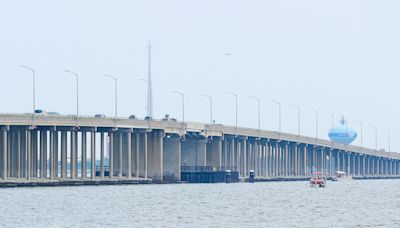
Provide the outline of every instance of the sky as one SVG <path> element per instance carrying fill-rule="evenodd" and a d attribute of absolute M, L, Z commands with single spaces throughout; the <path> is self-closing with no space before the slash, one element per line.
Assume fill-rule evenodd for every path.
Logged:
<path fill-rule="evenodd" d="M 67 114 L 75 114 L 75 81 L 64 69 L 79 73 L 80 111 L 81 115 L 93 115 L 99 113 L 114 116 L 114 82 L 103 75 L 110 74 L 118 78 L 118 116 L 136 115 L 143 118 L 146 114 L 147 85 L 139 79 L 147 77 L 147 44 L 152 41 L 152 70 L 154 97 L 154 118 L 160 119 L 166 114 L 182 120 L 180 97 L 171 91 L 178 90 L 186 94 L 185 113 L 187 121 L 210 122 L 208 100 L 200 95 L 205 94 L 213 97 L 213 118 L 217 124 L 235 125 L 235 107 L 234 98 L 226 92 L 231 91 L 238 94 L 238 110 L 239 126 L 257 128 L 257 103 L 248 97 L 253 96 L 261 98 L 261 128 L 278 131 L 278 106 L 270 100 L 276 100 L 282 103 L 282 131 L 297 134 L 297 111 L 292 104 L 301 106 L 301 134 L 315 137 L 315 114 L 310 109 L 319 110 L 319 138 L 326 138 L 332 121 L 328 113 L 335 114 L 335 125 L 343 114 L 348 120 L 348 125 L 360 131 L 359 121 L 363 121 L 363 140 L 366 147 L 375 148 L 373 124 L 378 126 L 378 147 L 388 149 L 388 132 L 385 128 L 391 128 L 391 150 L 400 151 L 400 108 L 397 101 L 400 70 L 400 31 L 398 27 L 400 20 L 400 1 L 345 0 L 331 1 L 309 0 L 291 0 L 273 1 L 269 0 L 171 1 L 160 0 L 136 1 L 76 0 L 44 1 L 0 0 L 0 113 L 24 113 L 32 111 L 32 78 L 30 72 L 17 66 L 26 65 L 36 70 L 36 108 Z M 361 145 L 359 136 L 353 145 Z"/>

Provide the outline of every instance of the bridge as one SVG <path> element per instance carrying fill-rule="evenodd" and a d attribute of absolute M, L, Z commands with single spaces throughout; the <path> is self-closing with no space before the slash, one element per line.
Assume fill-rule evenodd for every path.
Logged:
<path fill-rule="evenodd" d="M 254 170 L 255 176 L 262 178 L 297 177 L 309 177 L 313 171 L 325 172 L 332 176 L 335 171 L 346 171 L 349 175 L 362 178 L 390 178 L 400 176 L 400 154 L 391 152 L 380 151 L 351 145 L 347 146 L 322 139 L 271 131 L 221 125 L 189 122 L 179 122 L 173 119 L 154 120 L 150 119 L 138 119 L 64 115 L 30 114 L 0 114 L 0 171 L 1 181 L 16 180 L 44 180 L 117 179 L 150 179 L 155 182 L 177 182 L 181 180 L 181 167 L 192 167 L 207 166 L 217 170 L 227 169 L 239 172 L 240 177 L 248 177 L 250 170 Z M 100 167 L 96 176 L 96 166 Z"/>

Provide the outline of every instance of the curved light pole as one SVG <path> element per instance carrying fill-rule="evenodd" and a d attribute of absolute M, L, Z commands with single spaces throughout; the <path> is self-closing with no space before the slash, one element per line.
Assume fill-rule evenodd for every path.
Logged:
<path fill-rule="evenodd" d="M 281 113 L 282 115 L 281 110 L 281 103 L 275 100 L 271 100 L 271 102 L 276 104 L 278 105 L 279 117 L 279 133 L 281 133 L 282 122 L 281 119 L 282 116 Z"/>
<path fill-rule="evenodd" d="M 206 95 L 202 94 L 201 96 L 206 98 L 209 99 L 210 105 L 210 123 L 213 124 L 213 105 L 212 100 L 213 100 L 211 96 Z"/>
<path fill-rule="evenodd" d="M 352 120 L 360 125 L 360 143 L 361 151 L 363 151 L 363 123 L 362 121 L 354 120 Z"/>
<path fill-rule="evenodd" d="M 319 112 L 317 110 L 313 109 L 309 109 L 309 111 L 314 112 L 316 117 L 316 144 L 318 144 L 318 131 L 319 119 L 318 121 Z"/>
<path fill-rule="evenodd" d="M 260 98 L 252 96 L 249 97 L 249 98 L 257 101 L 258 107 L 258 135 L 260 138 L 261 128 L 261 117 L 260 102 Z"/>
<path fill-rule="evenodd" d="M 388 152 L 391 152 L 391 129 L 389 128 L 382 128 L 388 132 Z"/>
<path fill-rule="evenodd" d="M 105 78 L 106 77 L 113 79 L 115 83 L 115 126 L 117 123 L 118 107 L 118 81 L 117 77 L 111 76 L 113 75 L 105 74 Z"/>
<path fill-rule="evenodd" d="M 298 135 L 300 138 L 301 129 L 300 131 L 301 127 L 301 120 L 300 116 L 301 114 L 301 110 L 300 106 L 296 105 L 294 105 L 292 104 L 291 106 L 297 109 L 298 113 Z"/>
<path fill-rule="evenodd" d="M 32 78 L 33 80 L 32 85 L 33 89 L 32 92 L 33 106 L 33 110 L 32 114 L 33 120 L 32 125 L 34 125 L 35 118 L 36 102 L 36 82 L 35 69 L 32 68 L 24 65 L 19 66 L 24 69 L 28 70 L 32 72 Z"/>
<path fill-rule="evenodd" d="M 78 127 L 78 123 L 79 109 L 79 74 L 76 73 L 69 70 L 64 70 L 64 72 L 68 73 L 74 76 L 75 76 L 76 82 L 76 127 Z"/>
<path fill-rule="evenodd" d="M 369 125 L 374 128 L 375 132 L 375 149 L 377 152 L 378 148 L 378 129 L 377 131 L 378 127 L 375 125 L 371 124 Z"/>
<path fill-rule="evenodd" d="M 238 124 L 238 95 L 232 92 L 228 91 L 227 93 L 233 96 L 234 96 L 235 100 L 235 124 L 236 132 L 237 134 Z"/>
<path fill-rule="evenodd" d="M 185 94 L 182 92 L 175 90 L 176 91 L 172 91 L 172 92 L 177 94 L 181 96 L 182 100 L 182 121 L 184 124 L 185 120 Z"/>

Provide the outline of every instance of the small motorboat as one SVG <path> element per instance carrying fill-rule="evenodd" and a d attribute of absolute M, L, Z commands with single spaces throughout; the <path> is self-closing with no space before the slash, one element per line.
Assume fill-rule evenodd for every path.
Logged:
<path fill-rule="evenodd" d="M 352 177 L 345 174 L 347 173 L 343 171 L 336 171 L 335 174 L 334 179 L 336 179 L 336 181 L 345 181 L 352 180 Z"/>
<path fill-rule="evenodd" d="M 322 172 L 313 172 L 310 181 L 310 187 L 326 187 L 326 175 Z"/>

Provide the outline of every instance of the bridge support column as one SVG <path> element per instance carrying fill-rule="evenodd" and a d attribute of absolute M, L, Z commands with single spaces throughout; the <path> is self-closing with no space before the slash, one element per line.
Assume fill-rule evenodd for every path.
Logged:
<path fill-rule="evenodd" d="M 32 176 L 32 145 L 31 141 L 32 139 L 32 131 L 28 130 L 26 133 L 26 168 L 26 178 L 29 180 Z"/>
<path fill-rule="evenodd" d="M 284 172 L 285 170 L 284 175 L 285 177 L 289 176 L 289 159 L 290 161 L 289 156 L 289 146 L 287 142 L 285 144 L 284 162 L 284 168 L 285 166 Z"/>
<path fill-rule="evenodd" d="M 66 178 L 67 176 L 67 131 L 61 131 L 61 178 Z"/>
<path fill-rule="evenodd" d="M 206 166 L 207 164 L 207 143 L 208 145 L 207 139 L 188 139 L 182 142 L 181 154 L 182 162 L 183 166 Z M 223 155 L 220 155 L 220 160 L 222 156 Z"/>
<path fill-rule="evenodd" d="M 235 161 L 235 140 L 234 138 L 230 140 L 230 163 L 229 167 L 230 165 L 230 170 L 233 171 L 234 171 Z"/>
<path fill-rule="evenodd" d="M 253 147 L 253 165 L 254 171 L 256 176 L 260 176 L 259 162 L 260 158 L 260 144 L 258 139 L 257 138 L 254 142 Z"/>
<path fill-rule="evenodd" d="M 81 139 L 81 176 L 82 178 L 86 178 L 87 176 L 87 132 L 82 132 Z"/>
<path fill-rule="evenodd" d="M 90 158 L 91 162 L 91 179 L 94 179 L 96 176 L 96 132 L 94 131 L 92 131 L 90 135 L 91 135 L 91 147 L 90 145 L 91 150 L 91 154 Z M 85 161 L 86 163 L 86 158 Z"/>
<path fill-rule="evenodd" d="M 45 130 L 41 130 L 40 133 L 40 178 L 46 178 L 47 176 L 47 161 L 46 156 L 47 158 L 47 133 Z"/>
<path fill-rule="evenodd" d="M 38 136 L 37 138 L 38 132 L 35 130 L 33 130 L 32 133 L 32 168 L 32 177 L 38 178 L 37 168 L 38 169 Z"/>
<path fill-rule="evenodd" d="M 104 169 L 105 163 L 105 137 L 104 139 L 105 135 L 102 131 L 100 134 L 100 165 L 100 177 L 103 178 L 104 178 L 105 174 L 105 167 Z"/>
<path fill-rule="evenodd" d="M 381 158 L 379 157 L 375 159 L 378 161 L 376 161 L 377 163 L 377 175 L 380 176 L 382 175 L 382 170 L 381 172 L 382 169 Z"/>
<path fill-rule="evenodd" d="M 135 144 L 134 144 L 136 156 L 135 156 L 136 158 L 135 163 L 136 161 L 135 168 L 135 175 L 138 179 L 140 175 L 140 140 L 139 142 L 140 137 L 139 133 L 135 133 L 134 140 L 135 140 Z"/>
<path fill-rule="evenodd" d="M 235 155 L 236 167 L 235 171 L 239 172 L 239 177 L 240 175 L 240 170 L 241 162 L 240 164 L 241 156 L 240 141 L 237 137 L 235 140 Z"/>
<path fill-rule="evenodd" d="M 280 146 L 278 141 L 275 145 L 275 176 L 279 176 L 280 174 Z"/>
<path fill-rule="evenodd" d="M 163 181 L 163 142 L 164 132 L 156 130 L 154 130 L 148 133 L 148 174 L 150 178 L 154 181 Z"/>
<path fill-rule="evenodd" d="M 127 166 L 127 178 L 131 178 L 132 174 L 132 134 L 133 133 L 129 132 L 127 134 Z"/>
<path fill-rule="evenodd" d="M 7 159 L 8 151 L 8 139 L 7 134 L 8 136 L 8 131 L 6 130 L 4 130 L 1 132 L 2 142 L 2 178 L 4 180 L 8 178 L 8 172 L 7 174 L 9 164 L 8 163 L 8 157 Z"/>
<path fill-rule="evenodd" d="M 224 148 L 227 153 L 228 149 L 229 138 L 222 141 L 222 139 L 218 137 L 214 137 L 211 141 L 206 144 L 206 165 L 208 166 L 212 166 L 216 167 L 221 168 L 222 164 L 222 146 L 223 142 L 225 146 Z M 225 159 L 224 169 L 227 169 L 228 163 L 227 154 L 226 152 L 224 161 Z"/>
<path fill-rule="evenodd" d="M 243 160 L 242 161 L 242 169 L 241 173 L 243 177 L 247 177 L 248 176 L 247 165 L 247 148 L 248 140 L 246 139 L 244 139 L 241 144 L 242 144 L 242 146 L 241 151 Z"/>
<path fill-rule="evenodd" d="M 118 132 L 118 140 L 117 138 L 116 144 L 118 144 L 118 153 L 115 153 L 116 156 L 117 154 L 116 160 L 118 169 L 117 173 L 118 177 L 122 177 L 123 175 L 123 141 L 124 136 L 123 138 L 124 133 L 120 132 L 119 134 Z"/>
<path fill-rule="evenodd" d="M 303 157 L 303 162 L 304 176 L 309 176 L 308 167 L 308 163 L 307 165 L 308 161 L 307 154 L 308 152 L 307 145 L 304 146 Z"/>
<path fill-rule="evenodd" d="M 74 131 L 71 131 L 71 175 L 72 173 L 71 177 L 72 179 L 76 179 L 77 177 L 78 169 L 77 171 L 78 159 L 78 133 L 75 129 Z"/>
<path fill-rule="evenodd" d="M 375 157 L 371 157 L 370 160 L 371 158 L 371 175 L 374 176 L 375 176 Z"/>
<path fill-rule="evenodd" d="M 54 131 L 52 130 L 50 131 L 49 132 L 49 145 L 49 173 L 50 179 L 53 179 L 54 177 L 54 148 L 55 150 L 54 143 Z"/>
<path fill-rule="evenodd" d="M 55 162 L 54 170 L 55 174 L 55 177 L 59 177 L 60 176 L 59 173 L 59 133 L 57 130 L 55 133 L 54 143 L 55 143 L 54 147 L 55 145 L 55 156 L 54 154 Z"/>
<path fill-rule="evenodd" d="M 361 158 L 361 174 L 364 178 L 366 175 L 366 156 L 364 154 L 360 154 Z"/>
<path fill-rule="evenodd" d="M 166 181 L 172 181 L 176 182 L 181 180 L 181 138 L 177 137 L 164 137 L 163 140 L 163 150 L 164 148 L 163 157 L 163 180 Z"/>
<path fill-rule="evenodd" d="M 108 137 L 109 143 L 108 147 L 109 153 L 109 175 L 110 179 L 112 179 L 114 175 L 114 132 L 108 132 Z M 147 179 L 147 176 L 146 177 Z"/>

